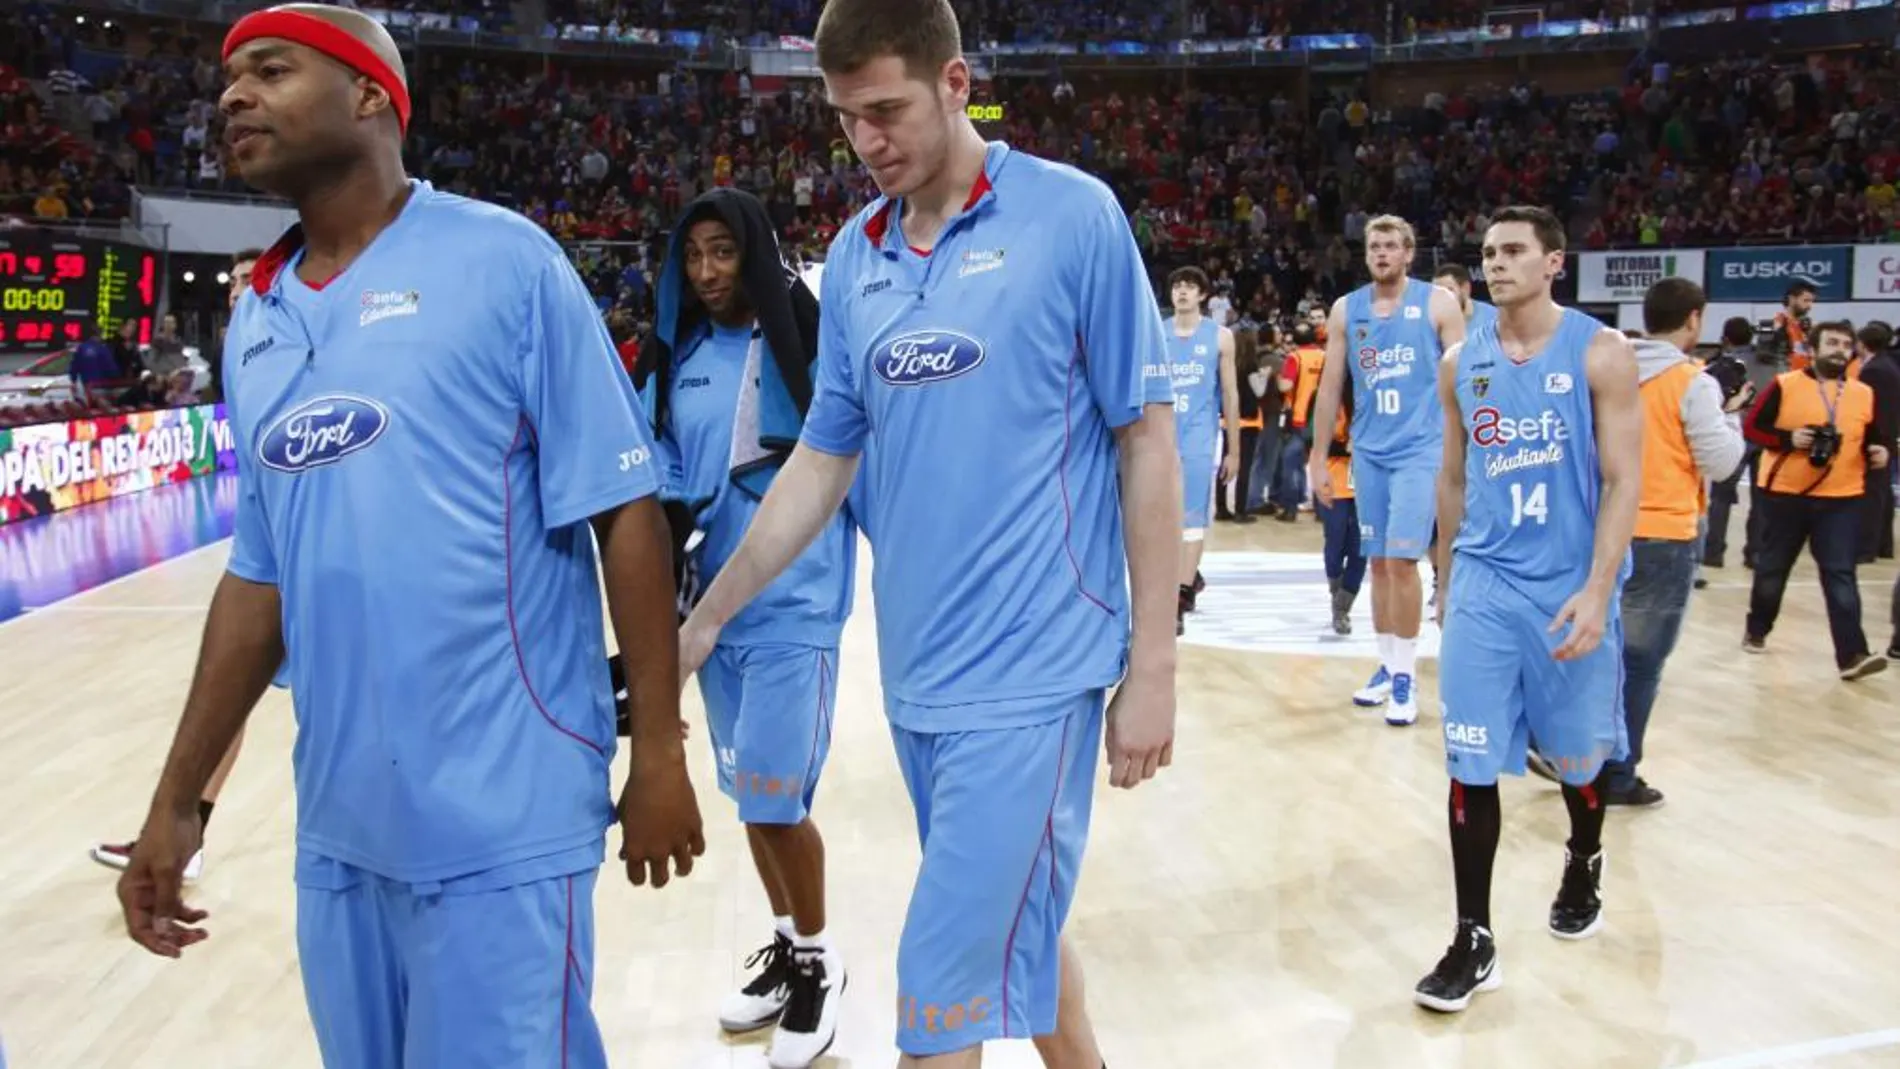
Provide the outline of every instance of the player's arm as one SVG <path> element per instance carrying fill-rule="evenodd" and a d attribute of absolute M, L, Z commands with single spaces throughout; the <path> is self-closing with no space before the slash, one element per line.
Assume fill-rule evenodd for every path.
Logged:
<path fill-rule="evenodd" d="M 1438 388 L 1444 415 L 1442 458 L 1437 481 L 1437 526 L 1439 533 L 1435 568 L 1439 586 L 1448 594 L 1453 545 L 1462 522 L 1466 490 L 1466 436 L 1456 389 L 1459 357 L 1462 351 L 1462 342 L 1449 347 L 1438 366 Z M 1440 596 L 1438 611 L 1442 622 L 1447 598 Z"/>
<path fill-rule="evenodd" d="M 689 632 L 709 627 L 715 634 L 782 573 L 818 538 L 844 501 L 856 476 L 860 459 L 858 454 L 834 455 L 801 441 L 794 449 L 761 502 L 736 552 L 725 564 L 692 613 L 687 626 Z"/>
<path fill-rule="evenodd" d="M 1555 633 L 1568 622 L 1571 630 L 1552 654 L 1556 660 L 1569 660 L 1589 654 L 1602 641 L 1617 580 L 1631 543 L 1640 503 L 1642 474 L 1642 408 L 1639 396 L 1639 377 L 1633 347 L 1619 331 L 1605 329 L 1597 334 L 1586 353 L 1586 373 L 1591 390 L 1601 487 L 1590 571 L 1583 587 L 1560 610 L 1550 629 Z"/>
<path fill-rule="evenodd" d="M 1218 329 L 1219 377 L 1222 394 L 1223 425 L 1226 442 L 1225 458 L 1223 462 L 1224 478 L 1232 478 L 1241 454 L 1240 397 L 1236 367 L 1236 343 L 1233 331 L 1225 326 Z"/>
<path fill-rule="evenodd" d="M 1346 298 L 1335 300 L 1329 314 L 1323 364 L 1319 382 L 1315 391 L 1314 408 L 1308 427 L 1327 429 L 1335 425 L 1346 381 L 1345 314 Z M 1333 502 L 1333 492 L 1325 450 L 1310 450 L 1308 460 L 1309 484 L 1319 502 L 1330 507 Z"/>
<path fill-rule="evenodd" d="M 1175 727 L 1175 622 L 1183 489 L 1175 432 L 1172 382 L 1162 321 L 1152 313 L 1154 294 L 1123 211 L 1106 190 L 1073 232 L 1077 243 L 1068 250 L 1075 292 L 1087 384 L 1098 412 L 1113 432 L 1118 450 L 1121 505 L 1131 597 L 1131 641 L 1127 673 L 1109 706 L 1105 739 L 1112 787 L 1133 788 L 1170 763 Z"/>
<path fill-rule="evenodd" d="M 284 657 L 279 590 L 274 584 L 250 581 L 227 571 L 215 589 L 202 636 L 199 656 L 182 715 L 151 806 L 154 817 L 196 818 L 200 797 L 212 774 L 269 685 Z"/>
<path fill-rule="evenodd" d="M 1467 323 L 1458 297 L 1449 290 L 1434 286 L 1431 292 L 1429 310 L 1443 351 L 1448 351 L 1465 340 Z"/>
<path fill-rule="evenodd" d="M 646 416 L 596 305 L 570 262 L 558 251 L 541 262 L 530 286 L 523 338 L 514 351 L 522 415 L 532 427 L 542 522 L 550 535 L 587 522 L 595 536 L 609 616 L 628 690 L 631 763 L 619 804 L 623 836 L 622 851 L 630 883 L 662 887 L 670 880 L 669 865 L 683 878 L 704 849 L 702 824 L 680 737 L 677 638 L 670 535 L 660 500 L 664 476 Z"/>
<path fill-rule="evenodd" d="M 1637 362 L 1632 345 L 1619 331 L 1604 330 L 1592 341 L 1586 357 L 1592 400 L 1602 486 L 1589 586 L 1607 601 L 1628 552 L 1639 511 L 1642 479 L 1642 410 Z"/>
<path fill-rule="evenodd" d="M 277 562 L 259 491 L 246 459 L 250 454 L 241 428 L 238 434 L 238 494 L 233 541 L 227 571 L 214 592 L 201 641 L 199 657 L 182 714 L 143 828 L 116 889 L 129 936 L 154 954 L 173 958 L 206 935 L 191 926 L 207 915 L 182 903 L 180 891 L 184 868 L 203 836 L 198 804 L 205 787 L 284 659 Z"/>

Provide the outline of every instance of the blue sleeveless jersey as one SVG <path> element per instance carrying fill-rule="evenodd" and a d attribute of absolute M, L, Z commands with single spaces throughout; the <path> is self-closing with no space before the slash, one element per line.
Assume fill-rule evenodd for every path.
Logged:
<path fill-rule="evenodd" d="M 1467 339 L 1457 361 L 1456 394 L 1467 439 L 1465 515 L 1453 546 L 1460 567 L 1476 561 L 1552 615 L 1583 585 L 1591 571 L 1601 480 L 1586 362 L 1588 347 L 1603 325 L 1586 314 L 1565 308 L 1562 323 L 1543 352 L 1519 365 L 1503 353 L 1495 323 Z"/>
<path fill-rule="evenodd" d="M 1437 287 L 1423 280 L 1408 279 L 1401 301 L 1387 316 L 1375 316 L 1371 283 L 1354 291 L 1347 297 L 1345 347 L 1354 390 L 1354 406 L 1351 432 L 1355 457 L 1389 466 L 1424 464 L 1435 466 L 1442 453 L 1443 413 L 1437 390 L 1437 365 L 1443 350 L 1430 316 L 1430 297 Z"/>
<path fill-rule="evenodd" d="M 1184 457 L 1204 457 L 1212 455 L 1218 448 L 1221 410 L 1219 377 L 1218 324 L 1206 316 L 1189 336 L 1182 337 L 1177 334 L 1171 315 L 1164 321 L 1175 401 L 1175 415 L 1178 451 Z"/>

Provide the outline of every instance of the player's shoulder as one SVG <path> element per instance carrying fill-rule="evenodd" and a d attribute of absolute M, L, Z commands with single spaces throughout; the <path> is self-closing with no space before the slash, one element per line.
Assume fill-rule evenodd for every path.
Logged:
<path fill-rule="evenodd" d="M 1113 189 L 1105 181 L 1073 165 L 1049 159 L 1011 148 L 995 168 L 992 177 L 999 201 L 1005 208 L 1034 213 L 1036 218 L 1063 226 L 1110 217 L 1126 223 L 1126 213 Z"/>
<path fill-rule="evenodd" d="M 416 206 L 421 214 L 420 240 L 432 257 L 460 253 L 463 249 L 479 250 L 482 260 L 491 270 L 513 266 L 528 272 L 536 271 L 554 257 L 565 256 L 560 244 L 541 226 L 517 211 L 503 206 L 425 187 L 416 194 L 424 199 Z"/>

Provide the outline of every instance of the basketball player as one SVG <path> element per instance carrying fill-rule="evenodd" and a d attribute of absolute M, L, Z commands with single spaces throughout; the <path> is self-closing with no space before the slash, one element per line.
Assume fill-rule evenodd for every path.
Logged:
<path fill-rule="evenodd" d="M 735 801 L 777 925 L 773 938 L 748 960 L 758 970 L 719 1007 L 721 1027 L 742 1034 L 778 1022 L 767 1057 L 773 1069 L 803 1069 L 825 1052 L 835 1038 L 840 1001 L 821 981 L 834 977 L 841 993 L 845 976 L 843 959 L 826 934 L 824 843 L 809 814 L 830 744 L 840 636 L 852 602 L 857 531 L 848 510 L 840 510 L 817 541 L 777 582 L 730 623 L 699 676 L 722 791 Z M 715 576 L 737 547 L 767 488 L 786 459 L 810 404 L 819 319 L 817 300 L 784 262 L 765 206 L 749 192 L 715 188 L 691 203 L 676 226 L 656 287 L 659 302 L 655 336 L 643 345 L 634 376 L 669 471 L 665 496 L 685 509 L 703 538 L 690 552 L 700 584 Z"/>
<path fill-rule="evenodd" d="M 302 3 L 252 12 L 224 40 L 226 139 L 239 175 L 296 206 L 299 222 L 260 259 L 226 336 L 226 363 L 240 490 L 231 560 L 210 605 L 198 669 L 148 817 L 118 887 L 129 935 L 153 953 L 172 958 L 204 939 L 204 912 L 180 901 L 180 871 L 201 843 L 195 801 L 285 656 L 296 712 L 298 958 L 322 1060 L 332 1066 L 606 1065 L 591 1007 L 594 887 L 614 809 L 609 783 L 616 734 L 597 590 L 604 586 L 632 697 L 631 773 L 619 807 L 628 877 L 637 884 L 688 874 L 704 843 L 678 726 L 677 631 L 670 553 L 649 436 L 591 297 L 554 240 L 521 215 L 442 193 L 403 174 L 401 148 L 410 108 L 401 58 L 384 28 L 357 11 Z"/>
<path fill-rule="evenodd" d="M 1182 492 L 1164 328 L 1126 217 L 1107 186 L 1080 171 L 983 141 L 964 113 L 972 79 L 950 0 L 829 0 L 817 25 L 816 58 L 845 134 L 885 194 L 858 213 L 833 241 L 824 270 L 818 392 L 799 444 L 764 500 L 742 544 L 685 624 L 679 640 L 683 674 L 705 662 L 725 626 L 827 526 L 862 462 L 866 469 L 882 681 L 898 759 L 916 812 L 923 855 L 897 956 L 900 1065 L 948 1069 L 978 1066 L 986 1040 L 1033 1037 L 1046 1066 L 1097 1069 L 1101 1064 L 1076 961 L 1061 936 L 1080 869 L 1104 724 L 1111 785 L 1131 789 L 1172 761 L 1175 637 L 1166 622 L 1180 546 Z"/>
<path fill-rule="evenodd" d="M 1177 613 L 1177 635 L 1183 631 L 1186 614 L 1193 612 L 1201 584 L 1199 569 L 1217 486 L 1234 478 L 1240 454 L 1240 419 L 1234 336 L 1230 329 L 1203 315 L 1202 308 L 1210 292 L 1205 273 L 1190 265 L 1173 271 L 1168 281 L 1174 314 L 1167 337 L 1175 401 L 1175 420 L 1184 489 L 1184 525 Z M 1226 439 L 1224 452 L 1220 447 L 1223 426 Z M 1218 356 L 1211 365 L 1208 356 Z"/>
<path fill-rule="evenodd" d="M 1457 299 L 1466 324 L 1465 337 L 1470 338 L 1483 328 L 1495 325 L 1498 317 L 1498 311 L 1496 305 L 1472 299 L 1472 283 L 1470 273 L 1464 265 L 1447 261 L 1434 271 L 1433 282 L 1451 292 Z"/>
<path fill-rule="evenodd" d="M 206 830 L 217 801 L 232 770 L 243 743 L 243 730 L 241 726 L 231 745 L 217 765 L 199 798 L 198 809 L 201 835 Z M 228 310 L 234 312 L 241 294 L 248 285 L 261 250 L 245 249 L 233 256 L 228 293 Z M 91 848 L 90 855 L 93 860 L 110 868 L 123 870 L 136 844 L 135 840 L 121 843 L 100 843 Z M 193 854 L 184 867 L 181 877 L 187 881 L 199 880 L 203 872 L 204 858 L 202 848 Z M 222 396 L 225 373 L 220 359 L 213 361 L 213 396 Z"/>
<path fill-rule="evenodd" d="M 1381 657 L 1380 667 L 1352 700 L 1361 707 L 1386 706 L 1385 721 L 1398 727 L 1417 720 L 1415 685 L 1416 647 L 1424 601 L 1418 562 L 1432 542 L 1434 485 L 1441 454 L 1442 414 L 1433 374 L 1441 354 L 1464 338 L 1465 320 L 1452 292 L 1407 275 L 1416 249 L 1411 224 L 1388 214 L 1369 221 L 1366 234 L 1367 262 L 1373 281 L 1333 303 L 1326 331 L 1326 355 L 1311 427 L 1333 427 L 1348 376 L 1353 390 L 1352 465 L 1363 550 L 1371 565 L 1374 626 Z M 1330 506 L 1335 496 L 1325 450 L 1314 450 L 1308 460 L 1308 477 L 1318 503 Z"/>
<path fill-rule="evenodd" d="M 1642 409 L 1634 350 L 1621 334 L 1552 301 L 1549 286 L 1564 264 L 1564 233 L 1559 220 L 1545 209 L 1518 206 L 1496 213 L 1483 245 L 1486 278 L 1499 307 L 1499 321 L 1448 352 L 1440 370 L 1445 456 L 1438 491 L 1439 523 L 1451 547 L 1439 554 L 1448 585 L 1439 612 L 1444 628 L 1441 681 L 1450 792 L 1448 808 L 1457 904 L 1457 931 L 1449 950 L 1414 992 L 1419 1004 L 1443 1012 L 1462 1011 L 1476 991 L 1496 989 L 1502 977 L 1490 921 L 1490 886 L 1501 821 L 1497 780 L 1501 773 L 1523 774 L 1529 735 L 1560 773 L 1571 826 L 1561 884 L 1547 921 L 1552 935 L 1581 940 L 1600 928 L 1605 760 L 1625 756 L 1619 604 L 1641 492 Z"/>

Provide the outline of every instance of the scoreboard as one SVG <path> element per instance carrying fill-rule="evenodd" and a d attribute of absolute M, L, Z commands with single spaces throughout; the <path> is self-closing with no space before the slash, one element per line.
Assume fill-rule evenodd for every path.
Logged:
<path fill-rule="evenodd" d="M 41 352 L 59 349 L 83 339 L 86 323 L 95 323 L 109 342 L 126 320 L 137 322 L 139 343 L 149 342 L 159 286 L 157 253 L 134 245 L 28 229 L 15 231 L 0 230 L 0 352 Z"/>

